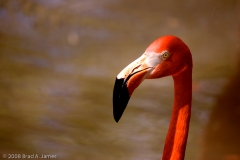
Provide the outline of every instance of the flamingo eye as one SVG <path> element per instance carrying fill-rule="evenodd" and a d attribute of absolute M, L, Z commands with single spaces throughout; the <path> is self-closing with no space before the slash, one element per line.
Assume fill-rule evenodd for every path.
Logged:
<path fill-rule="evenodd" d="M 164 51 L 161 56 L 163 59 L 167 59 L 169 57 L 170 53 L 168 51 Z"/>

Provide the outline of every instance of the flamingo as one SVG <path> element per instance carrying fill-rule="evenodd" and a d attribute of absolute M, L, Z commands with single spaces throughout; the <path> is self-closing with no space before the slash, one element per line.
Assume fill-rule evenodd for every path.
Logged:
<path fill-rule="evenodd" d="M 161 37 L 152 42 L 142 55 L 137 59 L 131 63 L 126 67 L 117 75 L 114 87 L 113 94 L 113 115 L 116 122 L 119 121 L 124 111 L 133 92 L 140 84 L 144 79 L 154 79 L 172 75 L 174 83 L 174 100 L 172 112 L 169 127 L 165 141 L 163 153 L 162 160 L 184 160 L 185 153 L 190 121 L 191 112 L 192 90 L 192 56 L 190 51 L 186 44 L 178 37 L 169 35 Z"/>

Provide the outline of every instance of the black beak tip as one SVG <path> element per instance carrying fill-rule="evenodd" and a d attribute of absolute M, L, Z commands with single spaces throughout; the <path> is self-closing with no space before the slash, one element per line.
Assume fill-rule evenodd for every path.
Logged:
<path fill-rule="evenodd" d="M 114 118 L 117 123 L 118 123 L 119 119 L 120 121 L 121 115 L 120 117 L 115 115 L 114 114 Z"/>
<path fill-rule="evenodd" d="M 122 78 L 120 79 L 116 78 L 116 79 L 113 92 L 113 115 L 116 122 L 118 122 L 120 119 L 127 105 L 130 98 L 128 90 L 126 85 L 128 84 L 124 83 L 124 79 Z"/>

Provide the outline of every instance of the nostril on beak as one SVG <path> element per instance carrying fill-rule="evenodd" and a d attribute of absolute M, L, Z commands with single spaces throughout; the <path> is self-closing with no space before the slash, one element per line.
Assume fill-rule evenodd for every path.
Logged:
<path fill-rule="evenodd" d="M 132 73 L 141 66 L 141 64 L 137 66 L 132 69 L 131 73 Z"/>

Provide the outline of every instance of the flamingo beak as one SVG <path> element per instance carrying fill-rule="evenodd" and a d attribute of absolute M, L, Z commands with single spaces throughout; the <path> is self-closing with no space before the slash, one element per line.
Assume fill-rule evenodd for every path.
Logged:
<path fill-rule="evenodd" d="M 124 111 L 133 92 L 140 84 L 150 73 L 154 68 L 153 67 L 149 67 L 146 63 L 146 56 L 143 55 L 131 63 L 119 73 L 116 79 L 113 92 L 113 113 L 115 121 L 118 122 L 120 119 Z"/>

